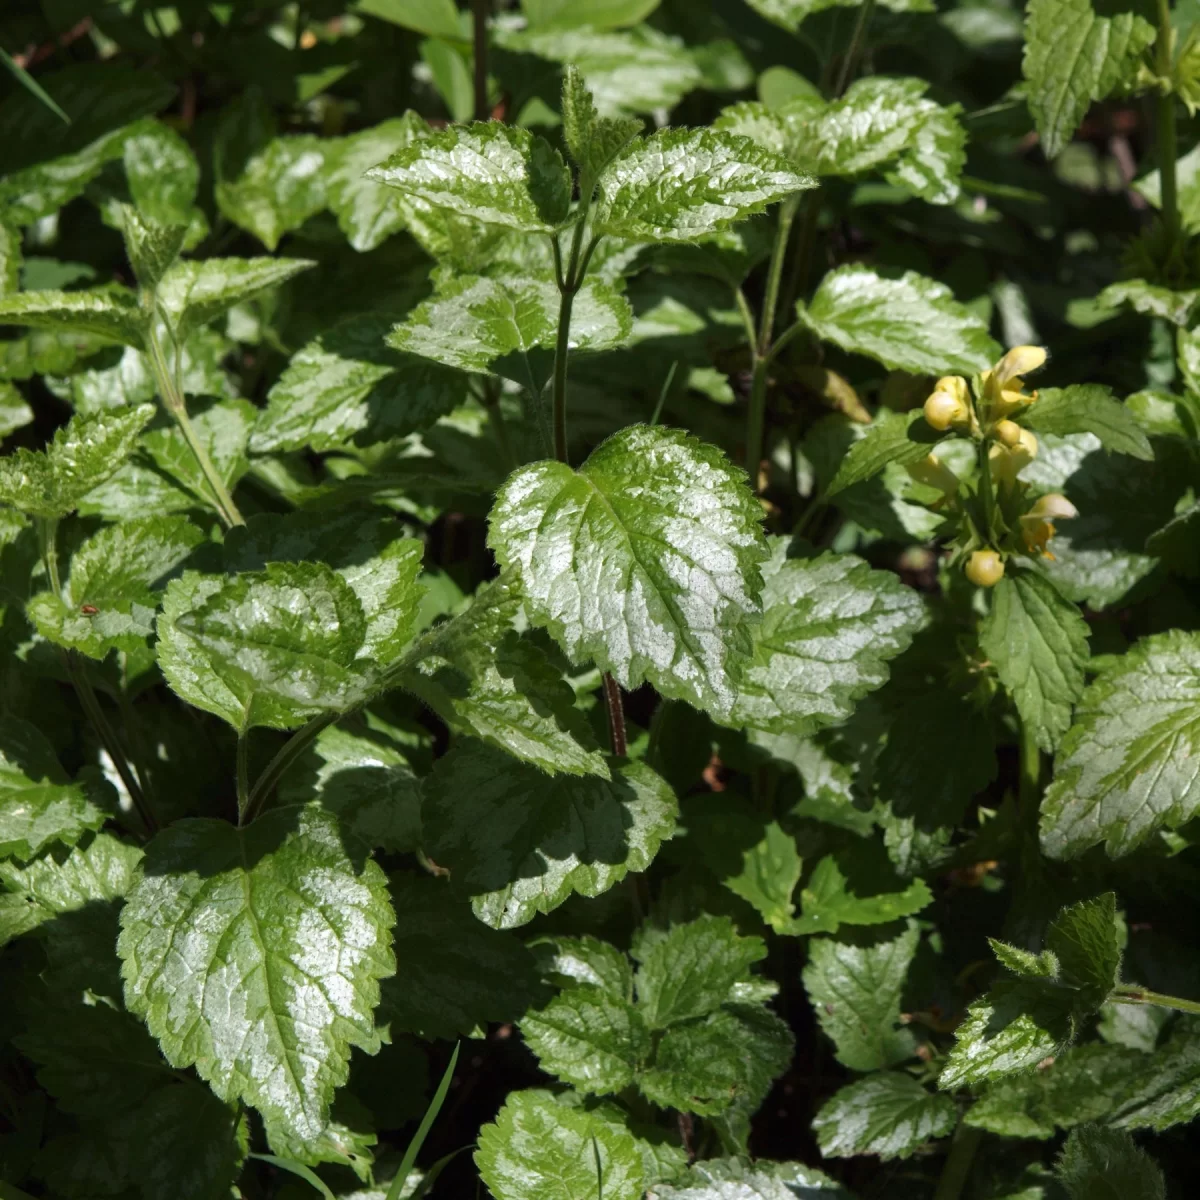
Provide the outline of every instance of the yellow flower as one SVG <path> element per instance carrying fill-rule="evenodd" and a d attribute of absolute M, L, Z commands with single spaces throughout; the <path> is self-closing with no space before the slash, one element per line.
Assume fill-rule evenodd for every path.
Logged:
<path fill-rule="evenodd" d="M 1027 513 L 1020 518 L 1025 546 L 1030 553 L 1053 559 L 1047 548 L 1048 543 L 1056 531 L 1053 521 L 1078 517 L 1078 509 L 1064 496 L 1057 493 L 1049 493 L 1039 498 Z"/>
<path fill-rule="evenodd" d="M 925 419 L 934 429 L 944 432 L 952 427 L 969 423 L 971 415 L 968 386 L 965 379 L 959 376 L 949 376 L 938 379 L 934 390 L 926 400 L 923 408 Z"/>
<path fill-rule="evenodd" d="M 993 478 L 999 483 L 1013 484 L 1021 470 L 1035 459 L 1038 451 L 1037 438 L 1029 430 L 1021 429 L 1015 443 L 1011 449 L 999 443 L 993 444 L 989 451 L 989 462 Z"/>
<path fill-rule="evenodd" d="M 994 421 L 1003 418 L 1036 401 L 1036 392 L 1025 394 L 1023 375 L 1042 367 L 1048 358 L 1045 349 L 1038 346 L 1018 346 L 1007 352 L 992 369 L 984 372 L 981 377 L 988 416 Z"/>

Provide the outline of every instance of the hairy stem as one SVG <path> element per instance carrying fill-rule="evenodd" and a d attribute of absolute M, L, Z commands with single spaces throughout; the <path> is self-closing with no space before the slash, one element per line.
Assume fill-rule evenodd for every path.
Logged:
<path fill-rule="evenodd" d="M 250 791 L 244 809 L 239 801 L 239 826 L 247 825 L 260 815 L 277 783 L 291 765 L 296 761 L 323 729 L 337 721 L 344 713 L 325 713 L 313 718 L 293 734 L 270 761 Z"/>
<path fill-rule="evenodd" d="M 835 95 L 840 96 L 845 90 L 851 81 L 865 42 L 865 36 L 874 8 L 874 0 L 865 0 L 859 7 L 856 22 L 846 54 L 842 62 L 835 88 Z"/>
<path fill-rule="evenodd" d="M 559 461 L 568 463 L 566 412 L 566 397 L 570 326 L 574 298 L 580 286 L 580 264 L 586 215 L 586 200 L 584 210 L 580 213 L 573 232 L 568 262 L 560 280 L 560 308 L 555 351 L 553 385 L 553 415 L 555 454 Z"/>
<path fill-rule="evenodd" d="M 237 797 L 239 825 L 243 823 L 250 799 L 249 772 L 249 729 L 244 725 L 239 729 L 237 740 L 236 764 Z"/>
<path fill-rule="evenodd" d="M 956 1131 L 934 1195 L 934 1200 L 958 1200 L 969 1178 L 975 1155 L 983 1135 L 983 1131 L 960 1123 Z"/>
<path fill-rule="evenodd" d="M 618 757 L 627 757 L 627 738 L 623 707 L 619 684 L 610 673 L 605 672 L 602 676 L 602 682 L 608 718 L 611 744 L 613 754 Z"/>
<path fill-rule="evenodd" d="M 186 410 L 186 401 L 173 371 L 169 368 L 152 319 L 147 338 L 151 368 L 159 394 L 167 410 L 176 422 L 211 491 L 222 520 L 229 527 L 246 524 L 206 450 L 199 438 Z"/>
<path fill-rule="evenodd" d="M 489 117 L 487 81 L 487 66 L 488 48 L 487 27 L 490 5 L 490 0 L 472 0 L 474 69 L 473 73 L 474 91 L 474 116 L 476 121 L 486 121 Z"/>
<path fill-rule="evenodd" d="M 1178 204 L 1176 163 L 1177 151 L 1176 113 L 1174 94 L 1167 92 L 1157 97 L 1157 145 L 1161 185 L 1161 210 L 1163 222 L 1173 245 L 1180 228 Z M 1172 68 L 1173 31 L 1169 0 L 1158 0 L 1158 32 L 1156 44 L 1156 65 L 1159 76 L 1168 78 Z"/>
<path fill-rule="evenodd" d="M 1110 1002 L 1128 1004 L 1148 1004 L 1163 1007 L 1190 1014 L 1200 1014 L 1200 1001 L 1189 1000 L 1160 993 L 1130 985 L 1123 985 L 1113 989 L 1108 998 Z"/>

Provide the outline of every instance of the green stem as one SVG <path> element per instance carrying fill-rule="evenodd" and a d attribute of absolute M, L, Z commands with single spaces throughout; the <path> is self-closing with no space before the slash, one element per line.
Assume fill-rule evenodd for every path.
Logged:
<path fill-rule="evenodd" d="M 490 114 L 488 103 L 487 74 L 487 55 L 488 49 L 487 26 L 490 4 L 490 0 L 472 0 L 473 19 L 474 83 L 474 116 L 476 121 L 486 121 Z"/>
<path fill-rule="evenodd" d="M 864 0 L 859 9 L 856 22 L 848 49 L 843 60 L 835 88 L 835 95 L 840 96 L 845 90 L 850 82 L 864 43 L 866 30 L 874 10 L 874 0 Z"/>
<path fill-rule="evenodd" d="M 960 1122 L 952 1141 L 950 1151 L 945 1161 L 934 1196 L 934 1200 L 958 1200 L 969 1178 L 975 1155 L 983 1135 L 982 1130 L 964 1125 Z"/>
<path fill-rule="evenodd" d="M 579 287 L 578 274 L 587 212 L 585 204 L 574 229 L 568 262 L 560 284 L 560 309 L 556 340 L 553 382 L 553 415 L 555 454 L 558 460 L 564 463 L 568 463 L 566 412 L 566 397 L 570 326 L 574 299 Z"/>
<path fill-rule="evenodd" d="M 1155 992 L 1147 989 L 1127 985 L 1123 985 L 1113 989 L 1108 998 L 1110 1002 L 1126 1004 L 1149 1004 L 1172 1009 L 1189 1014 L 1200 1014 L 1200 1002 L 1185 999 Z"/>
<path fill-rule="evenodd" d="M 152 318 L 150 322 L 147 340 L 151 367 L 159 394 L 167 410 L 176 422 L 212 493 L 222 520 L 229 527 L 246 524 L 242 516 L 198 436 L 186 410 L 186 401 L 173 372 L 168 367 Z"/>
<path fill-rule="evenodd" d="M 756 354 L 753 371 L 748 416 L 745 466 L 751 477 L 751 485 L 757 492 L 759 472 L 763 451 L 767 381 L 769 359 Z"/>
<path fill-rule="evenodd" d="M 798 321 L 786 329 L 775 341 L 771 347 L 766 357 L 769 362 L 777 358 L 784 348 L 797 338 L 807 332 L 807 328 L 802 322 Z"/>
<path fill-rule="evenodd" d="M 602 676 L 602 682 L 608 718 L 612 751 L 615 756 L 623 758 L 627 756 L 627 736 L 619 685 L 610 673 L 605 672 Z"/>
<path fill-rule="evenodd" d="M 757 358 L 757 336 L 753 314 L 746 296 L 741 286 L 733 289 L 735 301 L 746 332 L 747 342 L 752 358 Z"/>
<path fill-rule="evenodd" d="M 1020 768 L 1018 798 L 1020 811 L 1023 818 L 1032 821 L 1038 806 L 1040 797 L 1041 757 L 1040 748 L 1030 724 L 1023 719 L 1019 719 L 1019 740 Z"/>
<path fill-rule="evenodd" d="M 797 241 L 797 245 L 787 283 L 783 293 L 782 312 L 792 314 L 800 288 L 806 284 L 812 257 L 815 246 L 821 208 L 820 189 L 814 189 L 806 198 Z"/>
<path fill-rule="evenodd" d="M 1177 141 L 1175 95 L 1171 92 L 1160 93 L 1157 99 L 1157 142 L 1161 187 L 1161 212 L 1165 227 L 1173 245 L 1180 228 L 1176 174 Z M 1174 33 L 1168 0 L 1158 0 L 1158 32 L 1156 44 L 1156 64 L 1159 77 L 1169 79 L 1172 69 L 1172 56 Z"/>
<path fill-rule="evenodd" d="M 325 713 L 313 718 L 293 734 L 270 761 L 250 791 L 244 808 L 239 804 L 239 825 L 244 826 L 250 823 L 260 815 L 275 786 L 288 769 L 303 753 L 323 729 L 337 721 L 344 713 Z"/>

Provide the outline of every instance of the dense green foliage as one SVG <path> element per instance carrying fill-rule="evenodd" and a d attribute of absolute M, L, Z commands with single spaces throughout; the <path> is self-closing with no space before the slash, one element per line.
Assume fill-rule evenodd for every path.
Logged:
<path fill-rule="evenodd" d="M 1181 1195 L 1200 1168 L 1191 1122 L 1200 1115 L 1200 146 L 1200 6 L 1188 0 L 683 0 L 41 1 L 0 15 L 0 774 L 0 1200 L 386 1200 L 433 1195 L 526 1200 L 1148 1200 Z"/>

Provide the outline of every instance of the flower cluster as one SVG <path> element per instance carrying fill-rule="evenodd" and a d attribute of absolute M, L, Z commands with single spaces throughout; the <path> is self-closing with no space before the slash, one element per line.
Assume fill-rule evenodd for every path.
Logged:
<path fill-rule="evenodd" d="M 980 448 L 980 479 L 974 487 L 960 491 L 960 480 L 932 453 L 909 469 L 915 479 L 942 492 L 946 505 L 958 519 L 957 558 L 962 561 L 967 578 L 978 587 L 992 587 L 1004 576 L 1006 560 L 1014 554 L 1053 557 L 1047 546 L 1055 531 L 1054 521 L 1076 517 L 1078 511 L 1065 496 L 1054 492 L 1029 501 L 1027 486 L 1018 479 L 1020 472 L 1036 458 L 1039 448 L 1036 436 L 1024 423 L 1030 408 L 1037 402 L 1037 391 L 1026 391 L 1024 376 L 1042 367 L 1048 358 L 1044 347 L 1018 345 L 970 383 L 960 375 L 939 378 L 923 407 L 925 422 L 935 430 L 972 439 Z"/>

